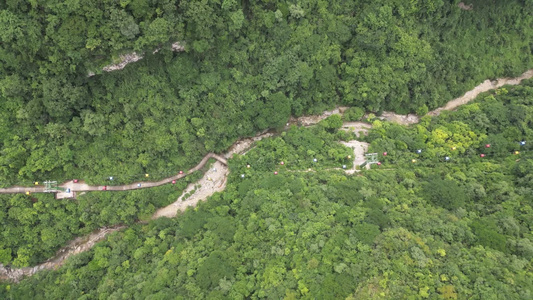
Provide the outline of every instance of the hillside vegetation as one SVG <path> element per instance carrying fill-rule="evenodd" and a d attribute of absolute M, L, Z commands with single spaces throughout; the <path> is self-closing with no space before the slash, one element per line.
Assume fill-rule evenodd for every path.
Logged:
<path fill-rule="evenodd" d="M 223 151 L 239 137 L 252 135 L 261 129 L 281 127 L 291 114 L 315 113 L 338 104 L 360 107 L 367 111 L 395 110 L 400 113 L 419 112 L 439 106 L 488 78 L 516 75 L 532 67 L 533 5 L 532 1 L 473 1 L 474 9 L 467 11 L 459 9 L 456 1 L 430 0 L 323 1 L 235 1 L 231 0 L 187 1 L 160 0 L 154 1 L 5 1 L 0 4 L 0 183 L 5 186 L 36 181 L 82 178 L 91 183 L 102 183 L 111 175 L 119 182 L 137 181 L 146 173 L 163 175 L 193 166 L 208 151 Z M 144 53 L 145 58 L 120 71 L 105 73 L 101 68 L 129 51 Z M 177 40 L 186 47 L 186 52 L 172 52 L 169 45 Z"/>
<path fill-rule="evenodd" d="M 178 198 L 189 182 L 197 180 L 202 175 L 196 174 L 191 177 L 178 181 L 176 185 L 167 185 L 155 188 L 124 192 L 91 192 L 84 195 L 78 195 L 76 200 L 56 200 L 52 194 L 10 195 L 0 195 L 0 226 L 2 230 L 0 234 L 0 263 L 17 267 L 33 266 L 55 255 L 56 251 L 76 236 L 85 235 L 96 229 L 106 226 L 121 224 L 129 225 L 139 220 L 149 220 L 157 208 L 170 204 Z"/>
<path fill-rule="evenodd" d="M 92 250 L 73 257 L 59 270 L 42 272 L 17 284 L 0 283 L 0 299 L 137 299 L 356 298 L 533 299 L 532 265 L 533 137 L 533 84 L 530 79 L 520 86 L 503 88 L 480 96 L 477 102 L 434 118 L 427 117 L 409 128 L 373 119 L 373 129 L 365 139 L 380 156 L 381 166 L 350 177 L 340 170 L 351 150 L 336 142 L 353 138 L 353 134 L 337 131 L 341 120 L 334 117 L 313 128 L 293 128 L 261 143 L 247 154 L 230 160 L 231 171 L 226 190 L 174 219 L 161 219 L 140 225 L 158 208 L 171 203 L 195 177 L 155 189 L 113 193 L 93 192 L 72 201 L 57 201 L 49 195 L 0 195 L 0 263 L 16 267 L 31 266 L 50 258 L 65 242 L 103 226 L 126 224 L 130 228 L 112 235 Z M 0 186 L 33 185 L 33 181 L 79 179 L 91 184 L 125 183 L 166 177 L 195 165 L 207 152 L 222 152 L 239 138 L 270 128 L 281 129 L 290 116 L 321 112 L 336 105 L 352 106 L 347 118 L 357 120 L 366 111 L 378 114 L 385 110 L 422 115 L 487 79 L 517 75 L 533 67 L 533 2 L 529 0 L 473 1 L 473 10 L 460 10 L 458 0 L 292 1 L 177 0 L 23 1 L 0 1 Z M 145 58 L 119 71 L 103 72 L 103 67 L 134 51 Z M 186 51 L 173 53 L 170 45 L 178 40 Z"/>
<path fill-rule="evenodd" d="M 173 219 L 162 218 L 145 225 L 136 225 L 113 235 L 90 251 L 74 257 L 61 269 L 51 272 L 41 272 L 17 285 L 4 285 L 0 295 L 5 299 L 38 298 L 69 299 L 273 299 L 530 299 L 533 294 L 532 262 L 533 256 L 533 158 L 530 145 L 533 138 L 533 80 L 527 80 L 522 86 L 506 87 L 482 95 L 473 103 L 434 118 L 423 118 L 421 123 L 408 128 L 376 120 L 367 138 L 373 150 L 379 151 L 382 165 L 352 176 L 331 168 L 345 162 L 346 150 L 333 140 L 351 137 L 336 131 L 330 120 L 310 128 L 293 127 L 286 133 L 262 141 L 245 155 L 230 160 L 231 171 L 226 190 Z"/>

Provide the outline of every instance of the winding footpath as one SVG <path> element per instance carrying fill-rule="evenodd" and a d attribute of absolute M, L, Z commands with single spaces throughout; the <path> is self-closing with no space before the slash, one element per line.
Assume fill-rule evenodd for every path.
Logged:
<path fill-rule="evenodd" d="M 121 191 L 160 186 L 182 178 L 204 167 L 210 158 L 218 160 L 209 171 L 197 182 L 189 185 L 177 201 L 166 207 L 160 209 L 153 215 L 152 219 L 163 217 L 175 217 L 179 211 L 183 211 L 190 206 L 196 206 L 198 202 L 206 199 L 213 194 L 224 190 L 229 172 L 226 160 L 235 154 L 244 154 L 257 141 L 273 135 L 272 133 L 265 131 L 254 137 L 239 140 L 222 156 L 212 153 L 207 154 L 198 165 L 183 174 L 179 174 L 156 182 L 141 182 L 118 186 L 106 186 L 108 191 Z M 60 249 L 54 257 L 45 262 L 34 267 L 18 268 L 13 269 L 0 264 L 0 280 L 10 280 L 16 282 L 20 281 L 24 276 L 30 276 L 43 269 L 55 269 L 62 265 L 68 257 L 90 249 L 99 241 L 103 239 L 110 233 L 123 229 L 125 226 L 104 227 L 85 237 L 80 237 L 70 242 L 67 246 Z M 428 112 L 428 116 L 437 116 L 443 111 L 453 110 L 460 106 L 473 100 L 481 93 L 507 85 L 518 85 L 522 80 L 533 78 L 533 68 L 515 78 L 503 78 L 493 81 L 487 80 L 462 96 L 448 102 L 444 107 Z M 300 124 L 304 126 L 311 126 L 334 114 L 342 114 L 347 107 L 341 107 L 325 112 L 317 116 L 306 116 L 290 119 L 288 124 Z M 390 112 L 384 112 L 380 117 L 381 119 L 405 125 L 416 124 L 420 118 L 415 115 L 400 115 Z M 90 186 L 83 183 L 76 183 L 69 181 L 59 186 L 78 192 L 103 190 L 104 186 Z M 349 141 L 344 144 L 354 149 L 354 163 L 362 159 L 362 154 L 366 151 L 368 144 L 357 141 Z M 344 122 L 342 129 L 364 133 L 371 128 L 371 124 L 360 122 Z M 44 192 L 44 187 L 14 187 L 10 188 L 0 189 L 0 193 L 7 193 Z M 191 196 L 185 199 L 184 195 L 193 192 Z M 346 170 L 346 173 L 351 174 L 356 170 Z"/>
<path fill-rule="evenodd" d="M 225 158 L 213 153 L 209 153 L 202 159 L 198 165 L 189 170 L 185 173 L 175 175 L 156 182 L 137 182 L 126 185 L 110 186 L 90 186 L 82 182 L 68 181 L 58 186 L 63 189 L 69 188 L 73 192 L 79 192 L 100 191 L 104 190 L 111 191 L 122 191 L 146 188 L 150 188 L 159 186 L 170 183 L 173 181 L 178 180 L 204 167 L 210 158 L 213 158 L 227 166 L 227 160 Z M 28 192 L 33 193 L 45 193 L 45 186 L 38 186 L 36 187 L 13 187 L 0 189 L 0 194 L 11 193 L 24 193 Z"/>

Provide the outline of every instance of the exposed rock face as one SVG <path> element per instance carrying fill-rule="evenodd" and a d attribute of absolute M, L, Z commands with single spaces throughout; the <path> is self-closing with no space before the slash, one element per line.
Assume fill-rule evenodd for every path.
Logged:
<path fill-rule="evenodd" d="M 172 44 L 172 51 L 177 52 L 181 52 L 185 50 L 185 45 L 184 47 L 183 42 L 176 42 Z"/>
<path fill-rule="evenodd" d="M 138 54 L 135 52 L 130 53 L 119 56 L 119 62 L 115 64 L 111 64 L 104 67 L 102 70 L 108 72 L 119 70 L 123 69 L 127 64 L 135 62 L 143 58 L 143 55 Z M 171 46 L 171 50 L 175 52 L 181 52 L 185 50 L 184 42 L 176 41 Z M 88 77 L 91 77 L 95 75 L 91 70 L 88 74 Z M 158 48 L 153 51 L 154 55 L 162 48 Z"/>
<path fill-rule="evenodd" d="M 143 58 L 144 57 L 139 55 L 135 52 L 132 53 L 123 55 L 120 56 L 120 62 L 116 64 L 108 65 L 104 67 L 103 68 L 104 71 L 108 72 L 123 69 L 126 65 L 130 63 L 135 62 Z"/>
<path fill-rule="evenodd" d="M 471 4 L 467 5 L 462 2 L 460 2 L 459 4 L 458 2 L 458 7 L 463 10 L 472 10 L 473 8 L 473 4 Z"/>

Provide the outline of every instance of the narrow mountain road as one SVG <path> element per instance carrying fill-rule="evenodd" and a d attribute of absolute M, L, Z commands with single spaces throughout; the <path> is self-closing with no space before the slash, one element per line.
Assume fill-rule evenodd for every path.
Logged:
<path fill-rule="evenodd" d="M 223 157 L 213 153 L 209 153 L 201 160 L 199 164 L 186 172 L 169 177 L 156 182 L 147 182 L 145 181 L 132 183 L 127 185 L 109 186 L 91 186 L 81 182 L 68 181 L 58 186 L 64 189 L 69 189 L 73 192 L 102 191 L 102 190 L 113 191 L 122 191 L 156 187 L 159 186 L 170 183 L 175 180 L 178 180 L 204 167 L 210 158 L 214 158 L 226 166 L 228 161 Z M 36 187 L 18 187 L 4 188 L 0 189 L 0 193 L 24 193 L 28 192 L 33 193 L 45 193 L 45 186 L 38 186 Z M 60 193 L 64 195 L 68 193 Z"/>

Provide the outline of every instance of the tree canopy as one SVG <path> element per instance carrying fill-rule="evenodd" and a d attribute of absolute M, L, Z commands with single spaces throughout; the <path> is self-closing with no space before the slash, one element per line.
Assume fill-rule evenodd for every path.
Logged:
<path fill-rule="evenodd" d="M 352 152 L 337 141 L 356 137 L 339 129 L 342 119 L 334 116 L 311 128 L 294 127 L 262 142 L 245 155 L 230 159 L 230 173 L 225 191 L 174 219 L 163 218 L 140 225 L 157 208 L 171 203 L 186 186 L 187 181 L 154 189 L 114 193 L 92 192 L 73 201 L 56 201 L 48 195 L 0 195 L 0 262 L 14 267 L 34 265 L 48 258 L 67 241 L 104 225 L 127 224 L 129 228 L 112 235 L 89 251 L 73 257 L 59 270 L 40 272 L 18 284 L 0 283 L 0 299 L 245 299 L 268 298 L 419 299 L 532 299 L 533 159 L 530 152 L 533 139 L 533 84 L 530 79 L 521 86 L 506 87 L 481 95 L 477 102 L 406 127 L 372 118 L 373 128 L 363 139 L 370 143 L 370 151 L 378 153 L 381 164 L 350 177 L 341 168 Z M 533 1 L 474 1 L 471 11 L 458 8 L 458 0 L 292 1 L 176 0 L 26 1 L 0 1 L 0 186 L 32 185 L 34 181 L 79 179 L 102 185 L 112 175 L 118 183 L 135 182 L 149 172 L 155 180 L 194 166 L 208 152 L 223 152 L 238 139 L 269 128 L 282 129 L 291 115 L 319 113 L 338 104 L 352 107 L 344 118 L 358 121 L 366 111 L 379 116 L 383 110 L 422 115 L 488 79 L 515 76 L 533 67 Z M 106 72 L 102 69 L 134 51 L 143 58 L 119 71 Z M 171 51 L 175 41 L 184 51 Z"/>
<path fill-rule="evenodd" d="M 384 122 L 370 130 L 368 137 L 373 150 L 388 150 L 388 156 L 379 156 L 383 164 L 349 176 L 337 166 L 343 162 L 327 153 L 351 151 L 335 141 L 342 137 L 355 138 L 319 125 L 307 128 L 293 126 L 285 133 L 263 140 L 247 153 L 230 159 L 230 173 L 225 191 L 172 219 L 162 218 L 115 233 L 89 251 L 69 259 L 65 266 L 55 271 L 43 271 L 17 284 L 0 286 L 0 296 L 7 299 L 31 298 L 188 299 L 302 298 L 343 299 L 407 298 L 438 299 L 528 299 L 532 292 L 531 260 L 533 256 L 531 208 L 533 204 L 531 177 L 533 160 L 529 146 L 516 143 L 517 136 L 529 142 L 533 136 L 531 129 L 533 83 L 530 79 L 523 86 L 509 87 L 480 96 L 476 102 L 434 118 L 424 118 L 420 124 L 407 127 Z M 484 146 L 488 142 L 497 145 L 484 134 L 500 124 L 478 122 L 473 116 L 491 119 L 494 114 L 514 114 L 516 104 L 525 110 L 524 118 L 510 118 L 504 127 L 513 135 L 502 134 L 497 141 L 515 145 L 521 152 L 491 152 Z M 448 145 L 430 137 L 434 129 L 446 132 L 457 142 L 463 142 L 461 152 L 458 146 L 452 160 L 444 161 L 437 155 Z M 419 155 L 410 144 L 425 148 Z M 489 103 L 499 103 L 500 110 L 491 109 Z M 487 155 L 482 159 L 478 154 L 485 151 Z M 417 163 L 410 162 L 416 154 Z"/>
<path fill-rule="evenodd" d="M 54 179 L 82 178 L 92 183 L 100 183 L 110 175 L 125 183 L 129 177 L 139 179 L 144 173 L 166 174 L 192 166 L 207 152 L 224 150 L 240 137 L 253 135 L 259 130 L 281 127 L 291 115 L 320 112 L 335 105 L 357 106 L 366 111 L 423 112 L 437 107 L 488 78 L 517 75 L 533 65 L 530 42 L 532 34 L 531 1 L 500 1 L 476 4 L 473 10 L 466 11 L 447 1 L 329 1 L 319 0 L 289 3 L 277 1 L 159 1 L 99 1 L 95 4 L 81 1 L 7 2 L 0 4 L 0 146 L 0 183 L 5 186 Z M 119 71 L 105 73 L 101 68 L 133 50 L 145 58 Z M 183 52 L 171 52 L 171 44 L 177 41 L 186 48 Z"/>

